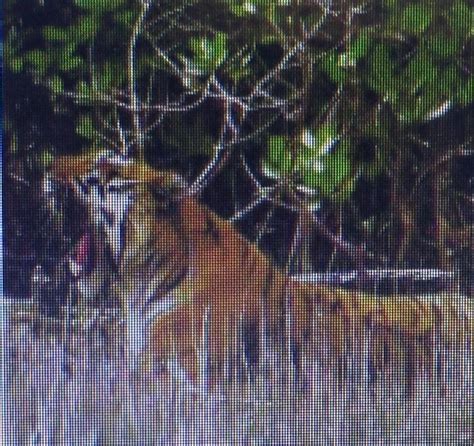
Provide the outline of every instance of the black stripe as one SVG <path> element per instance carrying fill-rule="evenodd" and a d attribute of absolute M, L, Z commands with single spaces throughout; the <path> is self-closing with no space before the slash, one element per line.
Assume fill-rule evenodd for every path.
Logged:
<path fill-rule="evenodd" d="M 208 237 L 212 238 L 213 241 L 218 242 L 220 241 L 220 234 L 217 226 L 215 222 L 212 218 L 208 216 L 206 220 L 204 231 L 204 234 Z"/>
<path fill-rule="evenodd" d="M 153 297 L 145 304 L 148 306 L 160 299 L 163 295 L 168 293 L 177 287 L 184 281 L 187 276 L 188 272 L 187 268 L 182 268 L 179 272 L 179 274 L 175 274 L 172 278 L 168 276 L 167 280 L 161 282 L 157 290 L 153 293 Z M 172 272 L 175 273 L 175 271 Z"/>
<path fill-rule="evenodd" d="M 268 267 L 269 269 L 266 275 L 263 287 L 262 288 L 262 296 L 265 300 L 266 301 L 273 282 L 275 268 L 274 267 L 271 263 L 268 263 Z"/>

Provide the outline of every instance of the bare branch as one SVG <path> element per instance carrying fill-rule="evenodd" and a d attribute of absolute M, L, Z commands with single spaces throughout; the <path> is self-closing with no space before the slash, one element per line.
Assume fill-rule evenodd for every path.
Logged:
<path fill-rule="evenodd" d="M 213 75 L 209 80 L 210 84 L 216 91 L 224 106 L 224 114 L 219 139 L 214 150 L 215 155 L 191 186 L 184 192 L 184 196 L 192 196 L 200 193 L 222 168 L 230 157 L 231 149 L 238 140 L 240 129 L 233 112 L 233 106 L 237 105 L 241 113 L 245 116 L 246 108 L 241 99 L 230 94 Z"/>
<path fill-rule="evenodd" d="M 268 199 L 264 195 L 258 194 L 258 196 L 253 200 L 244 208 L 239 211 L 232 216 L 228 221 L 233 223 L 243 218 L 254 209 L 267 200 Z"/>
<path fill-rule="evenodd" d="M 251 180 L 255 188 L 260 192 L 263 188 L 260 183 L 257 179 L 254 174 L 251 170 L 246 161 L 243 154 L 241 152 L 239 158 L 242 166 L 249 179 Z"/>
<path fill-rule="evenodd" d="M 452 159 L 457 157 L 472 156 L 474 155 L 474 149 L 468 148 L 473 141 L 472 137 L 466 141 L 458 146 L 442 154 L 425 168 L 418 176 L 412 190 L 410 197 L 412 199 L 416 191 L 424 180 L 426 176 L 435 171 L 441 166 Z"/>
<path fill-rule="evenodd" d="M 225 150 L 227 146 L 224 141 L 224 133 L 223 131 L 214 150 L 215 154 L 212 160 L 208 163 L 206 167 L 196 179 L 191 186 L 185 190 L 180 198 L 198 195 L 210 182 L 227 161 L 230 155 L 229 151 Z"/>
<path fill-rule="evenodd" d="M 119 138 L 119 142 L 121 149 L 121 151 L 123 155 L 127 154 L 128 149 L 126 140 L 120 121 L 119 117 L 117 112 L 116 117 L 116 127 Z"/>
<path fill-rule="evenodd" d="M 138 158 L 143 160 L 144 154 L 144 137 L 139 109 L 139 100 L 136 81 L 135 51 L 137 42 L 143 27 L 145 19 L 151 5 L 151 0 L 141 0 L 141 10 L 133 29 L 128 48 L 128 69 L 129 93 L 131 105 L 133 112 L 133 123 L 134 137 L 137 148 Z"/>
<path fill-rule="evenodd" d="M 148 33 L 145 35 L 148 37 L 150 45 L 151 45 L 157 54 L 171 69 L 174 75 L 180 78 L 181 79 L 183 79 L 183 70 L 173 61 L 170 58 L 166 52 L 154 43 L 153 38 L 153 36 Z"/>
<path fill-rule="evenodd" d="M 249 134 L 243 137 L 239 138 L 236 142 L 236 144 L 241 144 L 249 141 L 257 137 L 267 130 L 270 126 L 274 124 L 278 118 L 280 116 L 281 112 L 277 113 L 269 119 L 261 126 L 257 129 Z"/>
<path fill-rule="evenodd" d="M 278 76 L 286 69 L 289 62 L 297 55 L 304 51 L 309 40 L 314 37 L 330 14 L 330 11 L 325 11 L 320 19 L 313 29 L 306 33 L 303 39 L 299 41 L 293 46 L 288 51 L 277 65 L 264 76 L 255 86 L 249 98 L 250 99 L 261 96 L 266 96 L 267 94 L 264 88 L 267 84 Z"/>
<path fill-rule="evenodd" d="M 188 2 L 173 9 L 166 11 L 162 14 L 150 21 L 145 25 L 145 30 L 153 26 L 162 20 L 171 19 L 175 19 L 182 15 L 186 9 L 198 3 L 201 0 L 192 0 Z"/>
<path fill-rule="evenodd" d="M 179 102 L 175 102 L 167 104 L 149 105 L 141 104 L 135 107 L 125 102 L 119 100 L 110 95 L 98 93 L 92 97 L 73 92 L 66 92 L 60 93 L 62 96 L 70 98 L 77 101 L 87 101 L 100 103 L 104 105 L 113 106 L 129 112 L 136 112 L 153 111 L 165 113 L 178 113 L 190 111 L 196 108 L 203 103 L 203 101 L 208 97 L 206 89 L 201 96 L 194 102 L 184 105 Z"/>
<path fill-rule="evenodd" d="M 19 183 L 26 186 L 30 187 L 31 185 L 29 181 L 24 178 L 19 176 L 14 173 L 11 172 L 7 174 L 10 178 Z"/>
<path fill-rule="evenodd" d="M 372 259 L 376 256 L 367 250 L 364 246 L 357 246 L 345 240 L 342 236 L 332 233 L 323 222 L 320 221 L 313 212 L 304 211 L 309 215 L 310 215 L 319 233 L 325 238 L 335 245 L 337 249 L 343 252 L 359 262 L 363 259 L 367 260 Z M 302 212 L 301 205 L 293 205 L 272 197 L 273 198 L 268 198 L 272 203 L 285 209 L 299 213 Z M 385 263 L 386 259 L 382 257 L 381 261 Z"/>

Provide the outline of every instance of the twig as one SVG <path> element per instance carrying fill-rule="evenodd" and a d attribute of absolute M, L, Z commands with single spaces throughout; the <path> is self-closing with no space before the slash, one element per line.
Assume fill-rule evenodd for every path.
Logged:
<path fill-rule="evenodd" d="M 231 153 L 231 148 L 237 143 L 240 130 L 238 123 L 236 123 L 232 108 L 236 104 L 243 115 L 245 115 L 245 108 L 242 103 L 240 98 L 233 96 L 225 89 L 213 75 L 209 80 L 210 85 L 214 88 L 219 95 L 219 99 L 223 102 L 224 108 L 224 115 L 219 138 L 214 150 L 215 155 L 198 177 L 189 188 L 183 192 L 182 196 L 189 196 L 198 195 L 210 182 L 226 163 L 229 158 Z"/>
<path fill-rule="evenodd" d="M 179 198 L 190 197 L 190 196 L 199 195 L 202 190 L 206 187 L 215 175 L 227 161 L 230 155 L 229 150 L 225 151 L 226 145 L 223 139 L 223 134 L 222 134 L 214 150 L 215 154 L 212 160 L 208 163 L 206 167 L 193 183 L 193 184 L 184 191 Z"/>
<path fill-rule="evenodd" d="M 470 149 L 466 148 L 472 143 L 473 139 L 472 137 L 460 145 L 455 148 L 448 151 L 436 159 L 431 163 L 419 174 L 413 187 L 412 191 L 410 195 L 410 199 L 413 199 L 415 193 L 428 174 L 432 172 L 437 170 L 441 165 L 449 161 L 453 158 L 457 157 L 472 156 L 474 155 L 474 149 Z M 419 143 L 419 141 L 415 141 Z"/>
<path fill-rule="evenodd" d="M 263 88 L 283 71 L 292 58 L 304 51 L 309 40 L 314 37 L 330 14 L 330 11 L 325 11 L 320 19 L 313 29 L 306 34 L 303 39 L 299 41 L 292 47 L 289 50 L 283 57 L 280 62 L 257 83 L 252 92 L 249 98 L 254 98 L 266 94 Z"/>
<path fill-rule="evenodd" d="M 239 158 L 241 165 L 248 177 L 252 182 L 254 186 L 257 190 L 261 191 L 263 187 L 262 186 L 251 170 L 246 161 L 242 152 L 241 151 Z"/>
<path fill-rule="evenodd" d="M 121 150 L 123 155 L 127 154 L 127 144 L 123 130 L 121 126 L 121 125 L 118 113 L 116 113 L 116 125 L 117 131 L 119 138 L 119 142 Z"/>
<path fill-rule="evenodd" d="M 226 163 L 230 155 L 232 146 L 241 141 L 238 139 L 239 129 L 235 122 L 232 112 L 232 108 L 235 104 L 241 113 L 245 116 L 249 109 L 248 103 L 259 97 L 269 97 L 264 87 L 284 70 L 289 62 L 297 55 L 305 50 L 307 42 L 316 34 L 330 13 L 325 11 L 321 18 L 311 31 L 306 34 L 303 39 L 290 48 L 278 64 L 257 83 L 251 94 L 247 96 L 245 101 L 241 98 L 230 94 L 218 81 L 215 76 L 211 76 L 210 83 L 219 97 L 224 102 L 225 108 L 225 114 L 220 137 L 215 149 L 215 154 L 204 170 L 187 190 L 181 196 L 192 196 L 200 193 Z"/>
<path fill-rule="evenodd" d="M 145 25 L 145 29 L 147 29 L 159 22 L 159 21 L 178 16 L 183 13 L 189 7 L 193 6 L 198 3 L 199 3 L 200 0 L 192 0 L 187 3 L 173 9 L 166 11 L 161 15 L 155 18 L 149 22 Z"/>
<path fill-rule="evenodd" d="M 142 0 L 140 13 L 137 20 L 134 25 L 131 38 L 129 43 L 128 54 L 128 75 L 129 85 L 128 85 L 130 100 L 133 112 L 133 121 L 134 137 L 137 150 L 138 158 L 143 160 L 144 154 L 144 138 L 139 109 L 139 100 L 136 81 L 135 51 L 137 42 L 143 27 L 143 24 L 151 4 L 151 0 Z"/>
<path fill-rule="evenodd" d="M 15 174 L 10 172 L 8 175 L 10 178 L 21 184 L 26 186 L 31 187 L 31 185 L 29 181 Z"/>
<path fill-rule="evenodd" d="M 236 213 L 227 221 L 232 222 L 232 223 L 241 219 L 255 208 L 265 201 L 266 199 L 267 198 L 261 195 L 258 195 L 256 199 L 252 200 L 247 206 Z"/>

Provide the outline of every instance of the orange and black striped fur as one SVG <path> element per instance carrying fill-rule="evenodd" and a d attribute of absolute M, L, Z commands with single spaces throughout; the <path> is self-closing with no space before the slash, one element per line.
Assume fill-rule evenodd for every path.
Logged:
<path fill-rule="evenodd" d="M 434 302 L 401 296 L 383 297 L 340 289 L 330 285 L 302 283 L 287 276 L 253 244 L 247 240 L 229 223 L 192 197 L 180 198 L 184 183 L 177 174 L 169 171 L 158 171 L 144 164 L 105 152 L 87 156 L 58 158 L 52 166 L 47 180 L 73 189 L 89 215 L 90 225 L 95 227 L 96 238 L 113 249 L 115 265 L 112 292 L 124 307 L 142 321 L 137 355 L 148 360 L 160 361 L 175 357 L 195 381 L 198 376 L 200 352 L 206 329 L 209 342 L 209 360 L 216 372 L 227 359 L 242 321 L 254 327 L 264 326 L 270 338 L 280 342 L 286 342 L 309 355 L 325 350 L 334 360 L 333 364 L 339 364 L 348 352 L 361 349 L 370 333 L 369 358 L 377 372 L 392 367 L 403 367 L 409 387 L 418 371 L 433 371 L 437 349 L 471 349 L 474 325 L 473 306 L 470 301 L 462 309 L 453 297 L 442 302 Z M 114 199 L 124 201 L 117 207 L 121 209 L 106 220 L 94 213 L 114 213 Z M 104 226 L 114 218 L 120 219 L 116 224 L 119 237 Z"/>

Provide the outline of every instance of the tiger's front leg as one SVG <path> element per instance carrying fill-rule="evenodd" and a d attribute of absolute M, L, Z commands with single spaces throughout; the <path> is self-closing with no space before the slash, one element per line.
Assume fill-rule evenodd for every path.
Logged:
<path fill-rule="evenodd" d="M 205 305 L 187 303 L 180 306 L 167 314 L 159 316 L 151 323 L 149 336 L 144 358 L 145 366 L 148 370 L 152 365 L 160 362 L 169 365 L 171 360 L 175 360 L 193 385 L 214 388 L 225 371 L 228 364 L 231 346 L 231 341 L 237 334 L 237 322 L 235 318 L 231 317 L 224 311 L 206 309 Z"/>
<path fill-rule="evenodd" d="M 200 352 L 203 340 L 203 315 L 196 306 L 189 304 L 183 304 L 169 313 L 164 315 L 159 316 L 151 323 L 149 335 L 144 356 L 145 367 L 148 369 L 158 362 L 163 362 L 168 365 L 174 359 L 179 365 L 185 371 L 186 377 L 195 385 L 199 383 L 200 361 Z"/>

